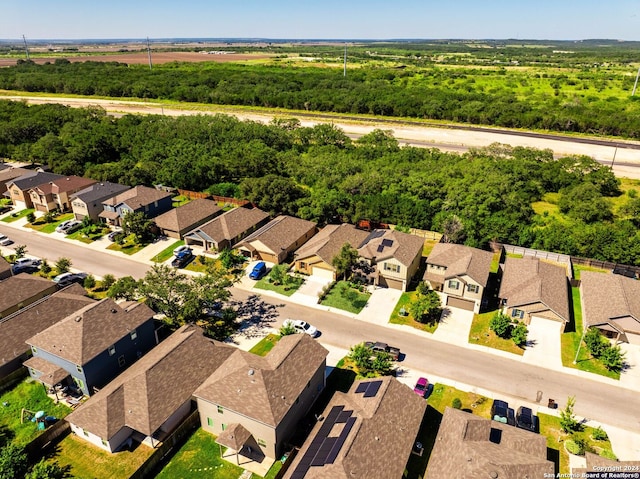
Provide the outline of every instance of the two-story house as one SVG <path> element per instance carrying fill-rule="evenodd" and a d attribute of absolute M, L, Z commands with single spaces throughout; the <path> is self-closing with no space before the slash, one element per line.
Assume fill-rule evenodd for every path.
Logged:
<path fill-rule="evenodd" d="M 24 273 L 10 277 L 3 281 L 0 281 L 0 319 L 1 319 L 55 292 L 57 288 L 55 283 L 45 278 Z"/>
<path fill-rule="evenodd" d="M 96 183 L 73 194 L 70 199 L 71 203 L 71 207 L 76 220 L 81 221 L 86 217 L 90 217 L 94 221 L 98 221 L 98 217 L 104 208 L 102 203 L 111 198 L 130 189 L 129 186 L 108 182 Z"/>
<path fill-rule="evenodd" d="M 49 386 L 61 383 L 66 384 L 79 390 L 85 395 L 94 394 L 94 388 L 101 388 L 117 375 L 140 358 L 157 343 L 153 319 L 154 312 L 143 303 L 116 303 L 111 299 L 105 299 L 87 306 L 25 341 L 31 347 L 32 357 L 23 364 L 28 367 L 31 376 Z"/>
<path fill-rule="evenodd" d="M 28 192 L 34 207 L 37 211 L 46 212 L 57 210 L 64 212 L 71 209 L 70 196 L 76 192 L 97 182 L 92 179 L 75 176 L 67 176 L 62 178 L 38 185 L 30 189 Z"/>
<path fill-rule="evenodd" d="M 64 178 L 64 176 L 52 173 L 37 171 L 32 171 L 17 178 L 13 179 L 6 183 L 7 192 L 17 210 L 34 207 L 31 197 L 28 192 L 33 188 L 46 183 Z"/>
<path fill-rule="evenodd" d="M 16 167 L 11 166 L 6 164 L 0 164 L 0 195 L 4 195 L 5 192 L 7 192 L 7 183 L 26 174 L 35 173 L 31 170 L 28 170 L 24 168 Z"/>
<path fill-rule="evenodd" d="M 426 261 L 426 268 L 423 279 L 432 289 L 441 293 L 444 305 L 464 309 L 478 313 L 482 307 L 484 294 L 488 283 L 493 256 L 491 252 L 485 251 L 467 246 L 450 243 L 438 243 L 433 248 Z"/>
<path fill-rule="evenodd" d="M 132 188 L 108 199 L 103 201 L 103 210 L 98 216 L 109 224 L 116 226 L 121 226 L 122 218 L 128 213 L 144 213 L 147 218 L 152 218 L 167 211 L 172 208 L 172 193 L 144 186 L 136 186 Z"/>

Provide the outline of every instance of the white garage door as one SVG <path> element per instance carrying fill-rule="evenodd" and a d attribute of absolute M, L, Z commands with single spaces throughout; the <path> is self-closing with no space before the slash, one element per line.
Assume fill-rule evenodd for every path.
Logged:
<path fill-rule="evenodd" d="M 459 298 L 448 296 L 447 299 L 447 306 L 455 307 L 458 308 L 470 311 L 474 311 L 475 306 L 475 302 Z"/>
<path fill-rule="evenodd" d="M 334 280 L 334 273 L 333 271 L 317 267 L 313 267 L 312 270 L 312 275 L 315 276 L 332 281 Z"/>

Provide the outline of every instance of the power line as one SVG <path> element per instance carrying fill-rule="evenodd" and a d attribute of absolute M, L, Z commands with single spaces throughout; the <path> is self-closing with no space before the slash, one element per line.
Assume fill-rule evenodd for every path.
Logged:
<path fill-rule="evenodd" d="M 147 37 L 147 47 L 148 55 L 149 67 L 151 71 L 152 69 L 152 61 L 150 45 L 149 41 L 149 37 Z"/>
<path fill-rule="evenodd" d="M 29 52 L 25 36 L 23 33 L 23 40 L 25 48 L 26 55 L 26 59 L 28 60 L 30 59 Z"/>

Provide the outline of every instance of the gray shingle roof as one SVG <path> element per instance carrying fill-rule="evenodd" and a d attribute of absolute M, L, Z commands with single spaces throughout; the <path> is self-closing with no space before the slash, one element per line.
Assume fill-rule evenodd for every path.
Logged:
<path fill-rule="evenodd" d="M 327 225 L 316 235 L 295 252 L 296 260 L 301 260 L 316 255 L 328 264 L 331 265 L 334 257 L 338 254 L 345 243 L 349 243 L 353 248 L 358 248 L 369 234 L 365 231 L 359 230 L 354 226 L 350 224 L 343 224 L 339 225 Z"/>
<path fill-rule="evenodd" d="M 227 240 L 231 240 L 251 229 L 256 225 L 266 220 L 269 216 L 267 213 L 257 208 L 249 208 L 239 207 L 228 211 L 223 214 L 204 224 L 192 232 L 201 232 L 217 243 Z"/>
<path fill-rule="evenodd" d="M 542 261 L 536 258 L 521 258 L 507 257 L 505 263 L 499 294 L 500 299 L 506 299 L 507 307 L 516 307 L 541 302 L 558 315 L 566 322 L 570 319 L 568 292 L 568 283 L 565 267 Z"/>
<path fill-rule="evenodd" d="M 36 172 L 22 168 L 12 167 L 8 167 L 0 171 L 0 183 L 7 183 L 14 179 L 22 176 L 28 174 L 35 174 Z"/>
<path fill-rule="evenodd" d="M 296 334 L 283 337 L 264 358 L 241 350 L 236 350 L 222 366 L 210 376 L 193 394 L 197 397 L 274 427 L 278 425 L 305 387 L 312 376 L 325 362 L 328 351 L 306 334 Z"/>
<path fill-rule="evenodd" d="M 36 187 L 42 184 L 57 180 L 64 178 L 64 176 L 52 173 L 44 172 L 35 172 L 35 174 L 30 172 L 13 180 L 9 182 L 18 188 L 23 191 Z"/>
<path fill-rule="evenodd" d="M 553 478 L 554 464 L 547 460 L 546 437 L 493 421 L 459 410 L 447 407 L 443 416 L 435 443 L 428 464 L 425 479 L 457 478 L 484 479 L 492 477 L 503 478 L 540 478 L 547 474 Z"/>
<path fill-rule="evenodd" d="M 130 189 L 129 186 L 108 182 L 100 182 L 102 183 L 97 183 L 75 193 L 70 199 L 77 198 L 88 204 L 94 202 L 102 202 L 109 198 L 124 192 Z"/>
<path fill-rule="evenodd" d="M 490 272 L 493 253 L 475 248 L 451 243 L 438 243 L 433 248 L 427 259 L 427 264 L 432 264 L 447 267 L 443 278 L 448 279 L 463 275 L 467 275 L 480 285 L 486 288 Z M 442 276 L 431 275 L 426 271 L 423 279 L 428 280 L 432 279 L 441 280 Z"/>
<path fill-rule="evenodd" d="M 39 294 L 46 292 L 48 290 L 55 291 L 55 283 L 48 279 L 24 273 L 21 273 L 4 280 L 0 282 L 0 318 L 2 312 L 28 300 Z"/>
<path fill-rule="evenodd" d="M 259 241 L 272 251 L 277 254 L 282 250 L 287 250 L 297 241 L 311 230 L 315 228 L 316 224 L 310 221 L 305 220 L 290 216 L 282 215 L 277 217 L 248 236 L 235 247 L 240 247 L 253 241 Z"/>
<path fill-rule="evenodd" d="M 189 228 L 193 228 L 198 223 L 222 213 L 222 209 L 214 201 L 206 199 L 197 199 L 178 207 L 170 210 L 155 218 L 155 222 L 158 227 L 167 230 L 179 232 Z"/>
<path fill-rule="evenodd" d="M 411 265 L 417 256 L 421 255 L 424 244 L 424 240 L 418 236 L 388 229 L 375 229 L 366 237 L 358 248 L 359 256 L 369 259 L 376 259 L 377 262 L 385 259 L 394 258 L 407 267 Z M 390 241 L 391 245 L 385 247 Z"/>
<path fill-rule="evenodd" d="M 171 193 L 144 186 L 136 186 L 130 189 L 110 198 L 106 199 L 103 204 L 114 206 L 121 204 L 125 204 L 133 210 L 137 210 L 145 206 L 172 196 Z"/>

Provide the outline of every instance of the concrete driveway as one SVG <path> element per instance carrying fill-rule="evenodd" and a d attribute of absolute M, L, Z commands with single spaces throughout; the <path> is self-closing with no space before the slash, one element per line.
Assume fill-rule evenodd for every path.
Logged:
<path fill-rule="evenodd" d="M 625 352 L 625 363 L 629 366 L 620 374 L 620 384 L 628 388 L 631 388 L 636 390 L 640 390 L 640 345 L 636 345 L 624 343 L 620 343 L 621 350 Z"/>
<path fill-rule="evenodd" d="M 551 368 L 562 368 L 561 349 L 561 334 L 562 323 L 538 317 L 532 317 L 531 321 L 528 327 L 527 346 L 523 355 L 523 361 L 544 367 Z"/>
<path fill-rule="evenodd" d="M 467 344 L 470 330 L 474 315 L 473 311 L 466 310 L 449 306 L 446 306 L 443 310 L 439 324 L 432 338 L 453 344 Z"/>
<path fill-rule="evenodd" d="M 365 321 L 387 326 L 391 315 L 402 294 L 402 291 L 390 288 L 374 288 L 372 294 L 367 303 L 360 313 L 358 313 L 357 318 Z"/>
<path fill-rule="evenodd" d="M 315 276 L 304 277 L 304 282 L 296 292 L 291 297 L 291 301 L 307 305 L 316 305 L 318 302 L 318 295 L 322 290 L 323 287 L 331 283 L 331 280 Z"/>

